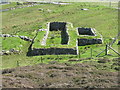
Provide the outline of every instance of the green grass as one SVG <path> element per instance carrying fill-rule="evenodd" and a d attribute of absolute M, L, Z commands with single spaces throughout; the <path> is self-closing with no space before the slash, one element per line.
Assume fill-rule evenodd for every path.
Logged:
<path fill-rule="evenodd" d="M 68 24 L 69 29 L 68 32 L 70 36 L 70 40 L 69 45 L 59 45 L 59 47 L 75 47 L 76 45 L 76 38 L 78 37 L 76 32 L 75 32 L 77 27 L 88 27 L 95 28 L 97 32 L 103 35 L 104 44 L 100 45 L 96 45 L 80 46 L 79 49 L 82 53 L 80 58 L 85 58 L 90 57 L 90 48 L 92 47 L 94 51 L 93 50 L 93 54 L 94 60 L 98 59 L 95 56 L 105 48 L 105 44 L 110 41 L 110 39 L 116 36 L 118 32 L 118 10 L 110 7 L 103 6 L 103 4 L 99 5 L 95 3 L 74 3 L 72 4 L 63 6 L 59 5 L 45 4 L 37 6 L 18 9 L 5 12 L 2 13 L 2 21 L 3 19 L 2 28 L 2 33 L 14 34 L 19 35 L 27 36 L 31 38 L 35 37 L 36 32 L 35 30 L 41 29 L 41 27 L 45 29 L 47 28 L 46 24 L 47 22 L 60 21 L 69 22 L 73 23 L 74 28 L 71 28 L 70 24 L 69 26 Z M 17 38 L 11 38 L 7 39 L 9 38 L 4 39 L 4 37 L 2 42 L 3 46 L 3 49 L 8 50 L 11 48 L 15 48 L 18 49 L 19 45 L 23 45 L 22 49 L 21 47 L 22 53 L 19 55 L 13 55 L 3 56 L 3 68 L 10 68 L 20 66 L 32 65 L 36 64 L 41 63 L 41 62 L 40 58 L 43 57 L 44 61 L 44 63 L 48 63 L 50 61 L 54 61 L 55 59 L 60 62 L 62 63 L 64 62 L 68 62 L 69 59 L 78 59 L 79 56 L 75 55 L 58 55 L 60 56 L 54 55 L 48 55 L 31 57 L 27 57 L 26 54 L 28 47 L 30 43 Z M 56 47 L 54 46 L 41 46 L 40 43 L 45 33 L 45 31 L 41 31 L 43 32 L 39 32 L 34 44 L 33 47 L 45 47 L 43 48 Z M 105 56 L 103 57 L 107 57 L 111 59 L 117 57 L 117 56 L 113 51 L 108 52 L 113 54 L 113 56 Z M 55 41 L 56 44 L 60 44 L 60 38 L 56 38 Z M 11 7 L 15 5 L 4 5 L 3 8 Z M 90 9 L 87 11 L 83 11 L 79 9 L 86 8 Z M 112 46 L 116 49 L 116 51 L 118 46 L 116 44 L 118 43 L 116 43 Z M 44 9 L 41 11 L 37 10 L 40 8 Z M 86 51 L 85 47 L 90 47 Z M 48 41 L 46 42 L 49 44 L 52 42 Z M 48 10 L 49 8 L 51 11 L 50 13 Z M 17 60 L 19 63 L 19 65 L 17 65 Z M 102 56 L 101 54 L 101 58 L 104 54 L 104 52 Z M 58 59 L 61 58 L 63 59 Z"/>
<path fill-rule="evenodd" d="M 50 44 L 59 45 L 61 44 L 61 31 L 50 31 L 49 34 L 47 41 L 47 45 L 52 45 Z"/>
<path fill-rule="evenodd" d="M 36 38 L 35 39 L 33 46 L 35 48 L 40 48 L 41 47 L 41 43 L 44 36 L 46 32 L 47 31 L 41 31 L 39 32 L 38 33 L 38 34 Z M 36 33 L 36 32 L 35 31 L 35 33 Z"/>
<path fill-rule="evenodd" d="M 27 42 L 17 37 L 8 37 L 4 38 L 1 39 L 3 39 L 2 42 L 2 49 L 5 50 L 15 49 L 18 50 L 22 50 L 22 49 Z"/>
<path fill-rule="evenodd" d="M 2 13 L 3 15 L 3 33 L 7 32 L 12 33 L 10 32 L 14 32 L 18 30 L 27 31 L 31 31 L 35 29 L 33 27 L 41 25 L 44 23 L 51 21 L 65 21 L 73 23 L 74 27 L 84 27 L 84 26 L 88 27 L 92 27 L 94 28 L 104 36 L 112 36 L 116 35 L 117 31 L 117 12 L 119 12 L 115 9 L 104 7 L 103 9 L 103 6 L 99 6 L 97 7 L 101 10 L 91 9 L 87 11 L 82 11 L 79 9 L 89 7 L 87 6 L 83 6 L 79 5 L 79 3 L 75 4 L 77 3 L 66 6 L 61 6 L 48 4 L 44 5 L 37 6 L 25 8 L 23 9 L 18 9 Z M 44 12 L 40 12 L 39 13 L 38 8 L 42 8 L 46 10 Z M 53 12 L 48 12 L 47 9 L 53 10 Z M 94 8 L 96 6 L 90 6 L 90 7 Z M 18 26 L 15 28 L 13 28 L 13 26 Z M 109 33 L 107 32 L 110 31 Z M 111 13 L 113 14 L 110 14 Z"/>
<path fill-rule="evenodd" d="M 12 4 L 2 5 L 2 9 L 8 9 L 6 8 L 16 7 L 17 6 L 15 2 L 10 3 Z"/>

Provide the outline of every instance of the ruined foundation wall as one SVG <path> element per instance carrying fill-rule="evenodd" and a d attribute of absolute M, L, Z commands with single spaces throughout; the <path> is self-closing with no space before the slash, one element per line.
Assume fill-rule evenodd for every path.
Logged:
<path fill-rule="evenodd" d="M 38 49 L 34 49 L 30 51 L 29 52 L 29 56 L 33 56 L 42 55 L 63 55 L 68 54 L 77 55 L 78 53 L 77 54 L 77 49 L 71 48 L 42 48 Z"/>
<path fill-rule="evenodd" d="M 49 31 L 56 31 L 60 30 L 61 32 L 61 44 L 68 44 L 69 38 L 69 36 L 67 32 L 67 26 L 66 28 L 67 23 L 65 22 L 50 22 L 49 25 Z"/>
<path fill-rule="evenodd" d="M 62 30 L 60 31 L 66 30 L 66 24 L 68 23 L 62 22 L 50 22 L 49 25 L 50 23 L 49 27 L 50 25 L 49 30 L 51 31 L 55 31 Z"/>
<path fill-rule="evenodd" d="M 78 39 L 78 46 L 90 45 L 95 44 L 102 44 L 102 39 Z"/>
<path fill-rule="evenodd" d="M 69 38 L 69 36 L 67 32 L 65 31 L 61 31 L 61 44 L 68 44 Z"/>
<path fill-rule="evenodd" d="M 79 36 L 80 35 L 86 35 L 95 36 L 95 33 L 92 28 L 77 28 Z"/>

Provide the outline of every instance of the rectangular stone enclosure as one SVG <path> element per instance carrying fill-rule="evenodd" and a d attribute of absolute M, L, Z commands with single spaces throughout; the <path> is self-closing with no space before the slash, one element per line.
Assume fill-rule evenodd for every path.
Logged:
<path fill-rule="evenodd" d="M 49 31 L 61 31 L 61 43 L 62 45 L 67 44 L 68 44 L 69 38 L 69 36 L 67 32 L 67 26 L 66 28 L 67 23 L 65 22 L 50 22 L 49 25 Z"/>
<path fill-rule="evenodd" d="M 95 36 L 95 33 L 93 28 L 77 28 L 79 36 L 80 35 L 86 35 Z"/>
<path fill-rule="evenodd" d="M 68 23 L 64 22 L 50 22 L 49 25 L 49 30 L 52 31 L 56 31 L 61 30 L 62 31 L 66 30 L 66 24 Z"/>
<path fill-rule="evenodd" d="M 102 39 L 78 39 L 78 46 L 90 45 L 95 44 L 102 44 Z"/>

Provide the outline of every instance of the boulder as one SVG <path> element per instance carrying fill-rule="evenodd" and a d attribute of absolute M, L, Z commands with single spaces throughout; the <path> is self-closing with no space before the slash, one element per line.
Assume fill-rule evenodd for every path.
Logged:
<path fill-rule="evenodd" d="M 12 35 L 6 34 L 2 34 L 2 37 L 10 37 Z"/>
<path fill-rule="evenodd" d="M 4 55 L 10 55 L 12 53 L 9 51 L 7 51 L 2 54 Z"/>
<path fill-rule="evenodd" d="M 14 49 L 11 49 L 8 51 L 13 52 L 14 52 Z"/>
<path fill-rule="evenodd" d="M 22 39 L 24 39 L 24 36 L 18 36 Z"/>
<path fill-rule="evenodd" d="M 80 9 L 83 10 L 90 10 L 86 8 L 82 8 L 84 9 Z"/>

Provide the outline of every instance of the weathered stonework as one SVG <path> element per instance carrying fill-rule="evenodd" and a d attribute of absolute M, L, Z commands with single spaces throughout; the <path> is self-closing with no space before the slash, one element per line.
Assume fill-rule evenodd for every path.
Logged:
<path fill-rule="evenodd" d="M 49 26 L 49 30 L 51 31 L 55 31 L 62 30 L 60 31 L 66 30 L 66 24 L 68 23 L 64 22 L 51 22 L 48 24 L 50 24 Z"/>
<path fill-rule="evenodd" d="M 69 38 L 69 36 L 67 32 L 67 26 L 66 28 L 67 23 L 65 22 L 50 22 L 48 26 L 49 26 L 49 31 L 61 31 L 61 44 L 68 44 Z"/>
<path fill-rule="evenodd" d="M 80 35 L 85 35 L 96 36 L 96 35 L 93 28 L 77 28 L 79 36 Z"/>
<path fill-rule="evenodd" d="M 28 52 L 28 56 L 32 56 L 43 55 L 63 55 L 68 54 L 77 55 L 78 53 L 77 54 L 77 49 L 75 48 L 40 48 L 38 49 L 34 49 Z"/>
<path fill-rule="evenodd" d="M 102 39 L 78 39 L 78 46 L 90 45 L 95 44 L 102 44 Z"/>

